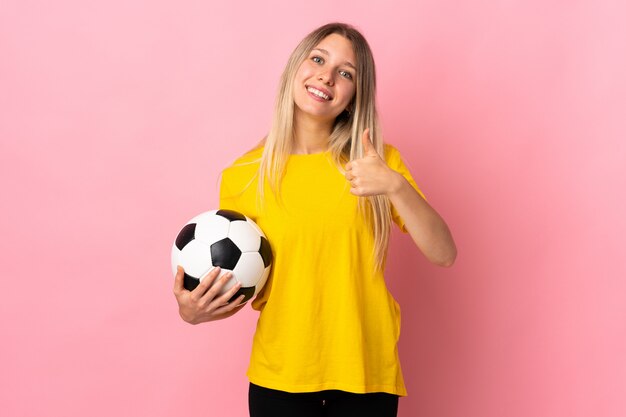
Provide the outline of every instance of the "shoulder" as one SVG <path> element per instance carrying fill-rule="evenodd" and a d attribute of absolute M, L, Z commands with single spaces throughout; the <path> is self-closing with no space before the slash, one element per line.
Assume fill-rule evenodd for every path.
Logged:
<path fill-rule="evenodd" d="M 398 149 L 394 146 L 388 143 L 384 143 L 384 158 L 387 164 L 392 165 L 396 165 L 402 162 L 402 158 Z"/>
<path fill-rule="evenodd" d="M 383 145 L 385 154 L 399 153 L 398 149 L 393 145 L 389 143 L 384 143 Z"/>
<path fill-rule="evenodd" d="M 249 167 L 253 166 L 256 168 L 258 168 L 260 164 L 264 148 L 265 147 L 259 147 L 251 150 L 238 157 L 229 165 L 224 170 L 235 170 L 239 168 Z"/>
<path fill-rule="evenodd" d="M 265 147 L 261 146 L 251 150 L 238 157 L 230 166 L 231 167 L 246 164 L 260 163 L 264 148 Z"/>
<path fill-rule="evenodd" d="M 257 174 L 260 164 L 264 147 L 258 147 L 247 152 L 237 158 L 222 171 L 222 181 L 232 185 L 234 187 L 241 185 L 240 183 L 246 184 Z"/>

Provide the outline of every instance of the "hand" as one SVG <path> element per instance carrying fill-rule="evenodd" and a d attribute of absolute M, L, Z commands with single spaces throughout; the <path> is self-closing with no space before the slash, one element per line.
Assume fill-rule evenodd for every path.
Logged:
<path fill-rule="evenodd" d="M 245 304 L 240 304 L 246 296 L 242 294 L 236 299 L 229 303 L 228 301 L 237 291 L 242 286 L 239 282 L 221 296 L 219 292 L 232 276 L 231 272 L 224 274 L 219 280 L 215 281 L 220 271 L 219 267 L 214 268 L 202 279 L 200 283 L 192 292 L 184 288 L 184 271 L 182 267 L 178 265 L 173 291 L 179 306 L 179 314 L 183 320 L 191 324 L 195 324 L 228 318 L 243 308 Z"/>
<path fill-rule="evenodd" d="M 350 162 L 345 166 L 345 176 L 351 185 L 350 193 L 359 196 L 369 196 L 392 193 L 399 186 L 398 177 L 399 175 L 396 171 L 392 170 L 379 155 L 371 142 L 369 136 L 369 129 L 365 129 L 363 133 L 362 140 L 364 151 L 364 157 Z"/>

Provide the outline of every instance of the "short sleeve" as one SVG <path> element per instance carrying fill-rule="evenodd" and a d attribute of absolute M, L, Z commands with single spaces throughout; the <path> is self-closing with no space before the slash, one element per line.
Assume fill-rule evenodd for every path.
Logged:
<path fill-rule="evenodd" d="M 235 160 L 234 162 L 222 170 L 219 188 L 219 208 L 233 210 L 243 214 L 254 220 L 257 215 L 256 203 L 257 181 L 258 171 L 263 148 L 258 148 L 248 152 Z"/>
<path fill-rule="evenodd" d="M 410 172 L 403 160 L 398 150 L 393 146 L 386 144 L 385 147 L 385 158 L 387 163 L 390 168 L 400 173 L 419 194 L 426 201 L 426 197 L 417 185 Z M 408 232 L 402 219 L 393 205 L 391 205 L 391 213 L 394 224 L 395 222 L 404 234 Z"/>

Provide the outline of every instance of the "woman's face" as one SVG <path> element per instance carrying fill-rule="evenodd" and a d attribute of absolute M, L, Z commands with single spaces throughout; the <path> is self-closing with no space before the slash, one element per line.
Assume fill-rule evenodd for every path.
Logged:
<path fill-rule="evenodd" d="M 339 34 L 330 34 L 316 45 L 297 70 L 294 81 L 294 101 L 297 108 L 308 115 L 323 121 L 333 120 L 344 111 L 354 96 L 356 87 L 356 58 L 350 41 Z"/>

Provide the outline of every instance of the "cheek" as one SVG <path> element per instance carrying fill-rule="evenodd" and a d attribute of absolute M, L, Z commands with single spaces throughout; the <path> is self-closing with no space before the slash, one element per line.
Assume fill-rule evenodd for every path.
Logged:
<path fill-rule="evenodd" d="M 348 85 L 350 86 L 346 86 L 345 95 L 346 106 L 354 98 L 356 90 L 354 85 L 352 84 Z"/>
<path fill-rule="evenodd" d="M 312 68 L 306 61 L 301 64 L 296 73 L 295 80 L 298 81 L 303 81 L 311 77 L 312 73 Z"/>
<path fill-rule="evenodd" d="M 351 100 L 355 97 L 356 93 L 356 89 L 354 85 L 353 85 L 351 89 L 351 95 L 350 93 Z"/>

